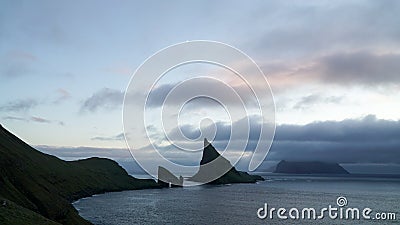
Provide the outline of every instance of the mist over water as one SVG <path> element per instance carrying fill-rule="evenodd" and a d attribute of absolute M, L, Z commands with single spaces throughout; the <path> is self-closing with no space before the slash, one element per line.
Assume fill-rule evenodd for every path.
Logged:
<path fill-rule="evenodd" d="M 167 189 L 157 189 L 137 190 L 103 194 L 88 198 L 82 199 L 74 203 L 81 216 L 96 224 L 114 225 L 119 224 L 294 224 L 308 224 L 312 223 L 325 224 L 399 224 L 400 210 L 398 204 L 400 200 L 400 179 L 353 179 L 333 177 L 274 176 L 256 184 L 238 184 L 215 186 L 203 186 Z M 360 209 L 368 207 L 372 209 L 372 213 L 377 212 L 395 212 L 397 220 L 393 221 L 363 220 L 333 220 L 326 216 L 324 219 L 315 221 L 311 220 L 278 219 L 276 214 L 272 220 L 268 218 L 262 220 L 257 217 L 257 210 L 268 203 L 269 207 L 279 208 L 283 207 L 289 209 L 293 207 L 300 209 L 313 206 L 316 210 L 331 205 L 337 208 L 336 201 L 338 196 L 345 196 L 348 201 L 347 207 L 356 207 Z"/>

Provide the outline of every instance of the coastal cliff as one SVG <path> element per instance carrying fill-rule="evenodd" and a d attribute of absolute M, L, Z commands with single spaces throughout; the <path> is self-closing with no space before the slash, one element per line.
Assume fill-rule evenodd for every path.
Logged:
<path fill-rule="evenodd" d="M 42 153 L 33 148 L 8 131 L 0 125 L 0 224 L 69 224 L 74 225 L 91 223 L 81 217 L 72 205 L 71 202 L 80 198 L 106 192 L 150 188 L 158 188 L 159 186 L 154 180 L 148 179 L 137 179 L 131 176 L 120 166 L 115 162 L 109 159 L 99 158 L 92 158 L 75 161 L 65 161 L 53 156 Z"/>

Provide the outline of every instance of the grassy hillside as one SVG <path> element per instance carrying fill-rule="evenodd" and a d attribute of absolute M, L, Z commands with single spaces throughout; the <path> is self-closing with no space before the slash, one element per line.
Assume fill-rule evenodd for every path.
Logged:
<path fill-rule="evenodd" d="M 0 224 L 8 224 L 39 225 L 37 224 L 44 225 L 61 225 L 61 224 L 48 219 L 41 215 L 35 212 L 20 206 L 10 201 L 0 197 Z"/>
<path fill-rule="evenodd" d="M 15 215 L 21 215 L 21 218 L 32 218 L 39 214 L 51 220 L 64 224 L 91 224 L 80 217 L 71 204 L 73 200 L 108 191 L 115 191 L 148 188 L 155 188 L 159 186 L 152 180 L 147 180 L 137 179 L 129 176 L 125 170 L 112 160 L 99 158 L 93 158 L 69 162 L 40 152 L 31 147 L 2 127 L 0 125 L 0 197 L 12 201 L 11 205 L 14 208 L 9 208 L 0 206 L 0 224 L 4 216 L 4 210 L 14 211 Z M 15 221 L 7 221 L 7 224 L 20 224 L 16 216 Z M 34 212 L 28 213 L 25 209 L 29 210 Z"/>

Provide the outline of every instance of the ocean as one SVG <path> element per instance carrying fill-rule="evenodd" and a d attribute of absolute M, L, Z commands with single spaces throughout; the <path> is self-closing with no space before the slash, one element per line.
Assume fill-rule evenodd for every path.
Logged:
<path fill-rule="evenodd" d="M 101 194 L 79 200 L 73 204 L 81 216 L 95 224 L 104 225 L 157 224 L 330 224 L 400 224 L 400 179 L 358 178 L 278 175 L 266 175 L 267 180 L 254 184 L 238 184 L 211 186 L 207 185 L 191 187 L 159 189 L 136 190 Z M 316 219 L 313 219 L 313 212 L 304 211 L 304 220 L 302 214 L 304 208 L 314 208 Z M 330 207 L 338 210 L 332 212 L 331 218 L 328 211 L 320 212 L 324 208 Z M 277 209 L 283 208 L 287 211 L 281 214 L 282 218 L 278 218 Z M 353 217 L 352 211 L 345 212 L 349 208 L 359 211 L 359 220 L 356 211 Z M 267 213 L 264 219 L 258 218 L 265 216 L 265 211 L 270 212 L 271 208 L 277 208 L 271 213 Z M 370 214 L 365 210 L 365 219 L 362 213 L 365 208 L 371 208 Z M 376 219 L 386 217 L 386 220 Z"/>

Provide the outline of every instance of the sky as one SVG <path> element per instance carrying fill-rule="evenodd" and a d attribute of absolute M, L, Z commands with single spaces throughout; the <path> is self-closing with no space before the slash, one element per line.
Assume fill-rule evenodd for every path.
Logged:
<path fill-rule="evenodd" d="M 358 172 L 400 173 L 400 25 L 400 2 L 394 1 L 200 1 L 87 1 L 80 2 L 23 1 L 0 2 L 0 123 L 28 143 L 43 151 L 68 159 L 96 156 L 102 156 L 122 160 L 130 157 L 123 135 L 122 112 L 124 93 L 135 70 L 149 57 L 164 47 L 190 40 L 214 40 L 234 46 L 247 54 L 258 64 L 268 80 L 274 96 L 276 111 L 276 136 L 263 168 L 283 159 L 294 160 L 318 160 L 339 162 Z M 181 122 L 187 136 L 197 137 L 199 119 L 214 114 L 215 129 L 222 131 L 214 140 L 216 148 L 223 148 L 227 142 L 227 130 L 240 121 L 229 121 L 221 107 L 215 107 L 213 102 L 199 102 L 187 106 Z M 221 69 L 211 65 L 189 65 L 170 72 L 155 87 L 149 108 L 152 113 L 157 112 L 157 106 L 169 90 L 182 80 L 195 74 L 214 73 L 239 89 L 243 86 L 225 72 L 217 72 Z M 219 92 L 208 83 L 202 82 L 197 87 Z M 260 134 L 255 131 L 248 136 L 250 140 Z M 169 156 L 177 161 L 181 158 L 174 153 Z M 155 139 L 161 139 L 155 128 Z M 192 165 L 196 160 L 185 162 Z M 261 125 L 255 121 L 254 127 Z"/>

